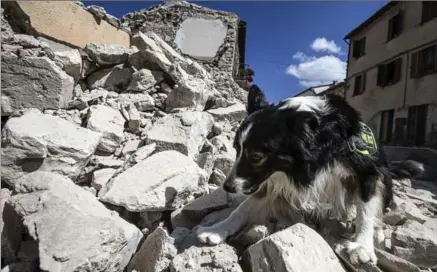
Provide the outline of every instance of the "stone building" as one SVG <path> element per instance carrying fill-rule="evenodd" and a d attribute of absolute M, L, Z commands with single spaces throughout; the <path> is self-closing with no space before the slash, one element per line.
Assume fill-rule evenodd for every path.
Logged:
<path fill-rule="evenodd" d="M 184 1 L 166 1 L 166 2 L 138 12 L 133 12 L 125 15 L 121 20 L 123 25 L 131 28 L 133 32 L 138 31 L 146 32 L 153 31 L 169 44 L 183 55 L 203 64 L 206 69 L 210 71 L 213 75 L 218 77 L 223 76 L 227 77 L 232 76 L 237 79 L 244 78 L 243 72 L 245 65 L 246 22 L 240 20 L 236 14 L 229 12 L 214 10 Z"/>
<path fill-rule="evenodd" d="M 437 2 L 396 2 L 392 1 L 384 6 L 364 22 L 344 37 L 349 42 L 349 46 L 345 97 L 349 103 L 361 112 L 364 119 L 374 130 L 376 136 L 384 145 L 437 147 Z"/>
<path fill-rule="evenodd" d="M 344 97 L 345 83 L 343 82 L 338 82 L 340 83 L 333 82 L 332 84 L 328 84 L 315 86 L 307 89 L 295 95 L 295 97 L 300 96 L 317 96 L 330 94 L 334 94 L 339 96 Z"/>

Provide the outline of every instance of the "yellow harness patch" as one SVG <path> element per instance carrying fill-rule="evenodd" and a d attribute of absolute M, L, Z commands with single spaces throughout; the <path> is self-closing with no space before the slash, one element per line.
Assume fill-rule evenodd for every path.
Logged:
<path fill-rule="evenodd" d="M 360 132 L 358 136 L 354 136 L 348 141 L 348 145 L 351 151 L 351 152 L 355 152 L 361 155 L 372 155 L 376 153 L 377 151 L 377 145 L 372 130 L 365 124 L 361 122 L 360 124 L 361 128 Z"/>

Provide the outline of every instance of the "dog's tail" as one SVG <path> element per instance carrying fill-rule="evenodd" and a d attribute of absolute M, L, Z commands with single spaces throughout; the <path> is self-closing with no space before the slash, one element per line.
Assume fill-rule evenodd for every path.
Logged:
<path fill-rule="evenodd" d="M 407 179 L 420 178 L 423 174 L 425 170 L 424 168 L 424 164 L 413 160 L 406 160 L 402 161 L 394 161 L 389 164 L 389 170 L 393 179 L 398 180 L 403 179 Z"/>

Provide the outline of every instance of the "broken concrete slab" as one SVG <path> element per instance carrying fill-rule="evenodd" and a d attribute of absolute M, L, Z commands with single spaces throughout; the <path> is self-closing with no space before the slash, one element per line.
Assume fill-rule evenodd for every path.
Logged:
<path fill-rule="evenodd" d="M 135 153 L 128 159 L 134 163 L 138 163 L 143 160 L 147 158 L 154 152 L 156 148 L 156 144 L 154 143 L 152 144 L 146 145 L 139 148 L 135 151 Z"/>
<path fill-rule="evenodd" d="M 391 238 L 393 254 L 422 267 L 431 267 L 437 264 L 437 219 L 433 219 L 421 224 L 412 220 L 408 220 L 404 225 L 398 226 L 392 234 Z"/>
<path fill-rule="evenodd" d="M 102 88 L 106 90 L 111 91 L 122 92 L 127 88 L 130 83 L 132 79 L 133 69 L 129 67 L 126 67 L 121 64 L 116 66 L 99 70 L 94 72 L 87 77 L 87 84 L 90 89 Z"/>
<path fill-rule="evenodd" d="M 1 100 L 1 108 L 2 116 L 10 116 L 14 111 L 27 108 L 35 108 L 40 110 L 65 108 L 67 102 L 73 98 L 73 94 L 74 82 L 72 77 L 68 75 L 51 60 L 46 57 L 23 57 L 19 58 L 15 55 L 11 53 L 2 53 L 1 69 L 2 73 L 1 82 L 2 89 Z"/>
<path fill-rule="evenodd" d="M 111 168 L 103 168 L 105 169 L 100 169 L 93 172 L 91 186 L 97 190 L 98 192 L 103 186 L 107 185 L 106 184 L 114 174 L 116 171 L 115 169 Z"/>
<path fill-rule="evenodd" d="M 198 154 L 206 139 L 206 136 L 210 133 L 213 123 L 213 119 L 210 114 L 203 112 L 184 112 L 182 113 L 170 114 L 162 118 L 157 120 L 151 130 L 148 131 L 147 136 L 147 143 L 156 143 L 157 147 L 157 150 L 176 150 L 191 158 L 195 158 Z"/>
<path fill-rule="evenodd" d="M 252 271 L 273 271 L 277 272 L 294 271 L 346 271 L 341 264 L 334 252 L 324 239 L 314 230 L 301 223 L 298 223 L 282 231 L 275 233 L 253 245 L 248 248 L 243 255 L 245 266 Z"/>
<path fill-rule="evenodd" d="M 170 265 L 170 272 L 213 272 L 217 271 L 238 272 L 243 272 L 238 262 L 238 258 L 235 249 L 226 244 L 221 244 L 213 247 L 202 247 L 192 246 L 176 256 L 174 258 Z"/>
<path fill-rule="evenodd" d="M 205 107 L 207 101 L 210 95 L 211 87 L 206 84 L 202 79 L 193 78 L 189 79 L 183 79 L 187 76 L 183 76 L 173 90 L 168 96 L 165 101 L 166 109 L 168 111 L 175 109 L 182 108 L 188 108 L 192 110 L 198 111 L 202 111 Z M 186 74 L 179 66 L 177 68 L 182 75 Z"/>
<path fill-rule="evenodd" d="M 157 83 L 163 80 L 163 72 L 159 71 L 151 71 L 147 69 L 141 69 L 133 74 L 132 80 L 130 84 L 127 89 L 127 91 L 140 92 L 148 92 L 152 91 Z"/>
<path fill-rule="evenodd" d="M 134 104 L 138 111 L 142 112 L 153 111 L 155 108 L 154 100 L 153 99 L 149 94 L 143 93 L 122 93 L 117 98 L 120 103 L 122 107 L 132 103 Z"/>
<path fill-rule="evenodd" d="M 51 58 L 59 65 L 60 63 L 61 68 L 69 75 L 73 77 L 75 82 L 76 82 L 80 79 L 82 70 L 82 58 L 80 53 L 78 49 L 66 45 L 40 36 L 37 38 L 40 43 L 40 46 L 51 53 L 53 53 L 53 59 L 51 55 Z"/>
<path fill-rule="evenodd" d="M 196 196 L 200 196 L 206 193 L 206 173 L 198 167 L 196 163 L 184 155 L 176 151 L 164 151 L 155 154 L 142 161 L 113 178 L 99 193 L 99 199 L 104 202 L 119 206 L 124 206 L 127 210 L 137 212 L 173 210 L 193 200 Z"/>
<path fill-rule="evenodd" d="M 142 244 L 138 252 L 134 255 L 127 268 L 127 272 L 151 272 L 166 271 L 168 268 L 173 258 L 177 254 L 177 250 L 174 245 L 174 238 L 170 237 L 165 229 L 158 227 L 155 231 L 150 234 Z"/>
<path fill-rule="evenodd" d="M 2 158 L 1 162 L 2 168 L 2 181 L 4 181 L 12 186 L 22 176 L 27 173 L 39 170 L 44 171 L 52 171 L 69 177 L 75 180 L 88 162 L 95 151 L 100 140 L 101 136 L 97 133 L 74 124 L 59 117 L 43 114 L 37 111 L 28 111 L 20 117 L 9 119 L 2 132 Z"/>
<path fill-rule="evenodd" d="M 89 43 L 118 44 L 126 46 L 130 46 L 130 38 L 129 34 L 114 27 L 105 21 L 98 22 L 92 14 L 73 2 L 64 1 L 60 2 L 40 1 L 19 1 L 7 5 L 5 8 L 12 8 L 23 18 L 30 18 L 27 20 L 23 20 L 22 24 L 23 29 L 32 29 L 41 34 L 52 39 L 66 42 L 79 48 L 83 48 Z"/>
<path fill-rule="evenodd" d="M 133 48 L 128 47 L 117 44 L 104 44 L 90 43 L 85 46 L 84 50 L 92 60 L 96 62 L 100 66 L 106 66 L 127 63 L 128 59 L 130 55 L 137 51 Z"/>
<path fill-rule="evenodd" d="M 11 197 L 9 203 L 22 218 L 24 225 L 32 238 L 38 243 L 40 269 L 44 271 L 77 271 L 90 268 L 94 271 L 123 270 L 127 265 L 143 236 L 139 229 L 120 218 L 116 212 L 111 212 L 91 194 L 75 184 L 67 178 L 57 174 L 46 172 L 38 171 L 27 175 L 18 180 L 15 188 L 18 194 Z"/>
<path fill-rule="evenodd" d="M 252 245 L 269 236 L 269 231 L 267 226 L 261 225 L 254 225 L 248 229 L 241 232 L 237 237 L 233 237 L 232 239 L 232 243 L 236 243 L 238 245 L 245 247 Z"/>
<path fill-rule="evenodd" d="M 102 137 L 99 144 L 98 149 L 104 152 L 112 153 L 118 147 L 119 147 L 124 137 L 123 133 L 125 120 L 119 111 L 107 106 L 101 105 L 95 105 L 90 107 L 88 111 L 87 128 L 93 131 L 100 132 L 102 135 Z"/>
<path fill-rule="evenodd" d="M 193 220 L 201 220 L 205 216 L 210 213 L 214 211 L 223 209 L 230 206 L 230 201 L 228 197 L 228 193 L 220 188 L 208 194 L 203 196 L 195 200 L 187 205 L 182 209 L 182 213 L 183 213 Z"/>
<path fill-rule="evenodd" d="M 377 248 L 375 248 L 375 253 L 378 259 L 378 264 L 384 271 L 389 272 L 397 272 L 401 271 L 406 272 L 421 272 L 420 268 L 415 265 L 414 264 L 396 256 L 385 251 Z"/>
<path fill-rule="evenodd" d="M 215 121 L 217 122 L 225 120 L 225 119 L 231 122 L 238 122 L 244 119 L 247 115 L 246 106 L 242 104 L 238 103 L 236 104 L 225 108 L 221 108 L 211 109 L 206 112 L 210 113 L 213 116 Z"/>

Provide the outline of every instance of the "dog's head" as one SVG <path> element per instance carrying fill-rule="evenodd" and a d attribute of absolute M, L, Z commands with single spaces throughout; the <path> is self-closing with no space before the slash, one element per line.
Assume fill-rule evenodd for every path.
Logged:
<path fill-rule="evenodd" d="M 302 175 L 307 176 L 308 164 L 302 162 L 308 161 L 311 155 L 311 146 L 314 141 L 314 131 L 318 125 L 317 115 L 309 110 L 299 110 L 299 105 L 289 106 L 286 101 L 276 106 L 268 103 L 263 92 L 254 84 L 249 91 L 248 96 L 247 116 L 238 129 L 234 141 L 234 147 L 236 151 L 236 160 L 224 184 L 224 189 L 229 192 L 234 193 L 252 194 L 276 172 L 284 172 L 290 176 Z"/>

